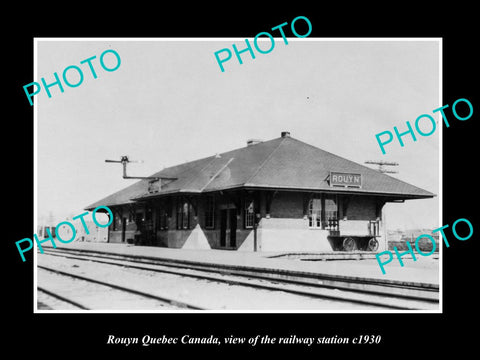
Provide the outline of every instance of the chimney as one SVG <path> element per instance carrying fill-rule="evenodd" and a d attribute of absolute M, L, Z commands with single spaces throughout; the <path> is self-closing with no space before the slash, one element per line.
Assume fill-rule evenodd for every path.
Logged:
<path fill-rule="evenodd" d="M 281 136 L 282 138 L 289 137 L 290 137 L 290 132 L 286 131 L 282 131 L 284 132 L 281 132 Z"/>
<path fill-rule="evenodd" d="M 248 139 L 247 142 L 247 146 L 250 146 L 258 144 L 263 142 L 262 140 L 256 139 Z"/>

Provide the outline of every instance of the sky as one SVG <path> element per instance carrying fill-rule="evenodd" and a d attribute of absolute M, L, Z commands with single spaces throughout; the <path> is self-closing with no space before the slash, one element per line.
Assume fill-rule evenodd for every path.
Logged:
<path fill-rule="evenodd" d="M 282 131 L 289 131 L 292 137 L 361 164 L 368 160 L 398 161 L 395 177 L 436 194 L 435 198 L 386 205 L 387 229 L 433 229 L 442 225 L 439 218 L 440 182 L 439 178 L 441 125 L 440 115 L 431 111 L 441 106 L 440 44 L 438 39 L 409 40 L 379 39 L 322 39 L 318 38 L 288 39 L 288 45 L 279 37 L 269 54 L 255 53 L 255 60 L 246 52 L 242 54 L 243 65 L 234 56 L 223 64 L 226 72 L 221 72 L 214 55 L 216 51 L 236 45 L 240 50 L 245 47 L 245 39 L 122 39 L 38 39 L 34 82 L 44 78 L 47 84 L 54 81 L 54 71 L 61 77 L 66 66 L 75 65 L 83 70 L 84 80 L 77 88 L 65 86 L 62 94 L 57 86 L 50 87 L 51 99 L 43 89 L 34 99 L 36 116 L 36 182 L 37 212 L 39 221 L 45 221 L 51 213 L 56 222 L 80 214 L 86 206 L 137 181 L 122 179 L 122 165 L 105 163 L 105 159 L 119 160 L 122 155 L 144 162 L 128 164 L 128 176 L 148 176 L 166 167 L 198 159 L 245 146 L 248 139 L 268 140 L 279 137 Z M 438 121 L 437 131 L 428 137 L 417 136 L 416 143 L 406 135 L 404 148 L 395 141 L 385 147 L 387 153 L 383 156 L 374 134 L 397 127 L 405 132 L 407 120 L 413 125 L 420 114 L 430 114 Z M 109 49 L 115 50 L 122 60 L 117 70 L 110 72 L 104 71 L 99 62 L 100 54 Z M 104 56 L 106 67 L 114 67 L 117 59 L 110 53 Z M 79 64 L 91 56 L 97 79 L 93 78 L 87 64 Z M 74 70 L 67 73 L 72 84 L 79 80 Z M 429 124 L 422 123 L 420 127 L 427 133 Z M 269 39 L 261 48 L 268 49 Z"/>

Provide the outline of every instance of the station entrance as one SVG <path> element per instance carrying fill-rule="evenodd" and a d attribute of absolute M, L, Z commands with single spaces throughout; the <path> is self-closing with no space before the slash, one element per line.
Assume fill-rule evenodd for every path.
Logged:
<path fill-rule="evenodd" d="M 237 208 L 228 208 L 226 209 L 220 209 L 220 246 L 223 248 L 231 248 L 236 249 L 236 241 L 237 219 Z"/>

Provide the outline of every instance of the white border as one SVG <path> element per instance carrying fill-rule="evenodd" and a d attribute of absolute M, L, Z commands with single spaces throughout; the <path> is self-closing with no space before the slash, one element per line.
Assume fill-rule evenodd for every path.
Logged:
<path fill-rule="evenodd" d="M 38 215 L 37 210 L 38 205 L 37 192 L 38 186 L 37 181 L 37 177 L 38 167 L 37 162 L 38 158 L 37 154 L 38 144 L 38 115 L 37 106 L 38 96 L 34 101 L 33 109 L 34 119 L 34 186 L 33 190 L 34 196 L 34 216 L 33 223 L 34 225 L 33 234 L 36 234 L 38 227 Z M 41 312 L 43 310 L 38 310 L 37 291 L 37 256 L 36 245 L 35 239 L 31 239 L 35 244 L 33 247 L 34 285 L 33 294 L 34 292 L 33 301 L 34 313 Z M 36 37 L 34 39 L 34 79 L 38 79 L 37 64 L 38 46 Z"/>
<path fill-rule="evenodd" d="M 439 310 L 433 310 L 318 310 L 38 310 L 37 299 L 37 251 L 33 250 L 34 280 L 33 312 L 43 314 L 74 313 L 88 314 L 105 313 L 172 313 L 189 314 L 253 313 L 277 313 L 281 314 L 288 313 L 302 314 L 313 313 L 336 313 L 340 314 L 347 313 L 398 313 L 402 314 L 413 313 L 419 314 L 426 313 L 443 313 L 443 252 L 441 244 L 442 238 L 439 238 Z M 37 68 L 38 52 L 38 41 L 92 41 L 133 41 L 137 42 L 146 41 L 196 41 L 244 41 L 245 38 L 234 37 L 220 38 L 177 38 L 173 37 L 167 38 L 90 38 L 78 37 L 76 38 L 33 38 L 34 46 L 34 79 L 38 78 Z M 400 41 L 437 41 L 439 45 L 439 107 L 443 105 L 443 38 L 439 37 L 423 38 L 408 37 L 378 38 L 307 38 L 288 38 L 288 42 L 301 41 L 355 41 L 381 41 L 385 42 Z M 33 234 L 37 232 L 37 169 L 37 150 L 38 118 L 37 110 L 38 96 L 34 101 L 33 109 L 34 117 L 34 227 Z M 443 224 L 443 181 L 442 177 L 443 163 L 443 126 L 439 126 L 439 219 L 439 224 Z M 283 41 L 282 37 L 274 37 L 276 41 Z M 443 124 L 441 118 L 439 124 Z"/>

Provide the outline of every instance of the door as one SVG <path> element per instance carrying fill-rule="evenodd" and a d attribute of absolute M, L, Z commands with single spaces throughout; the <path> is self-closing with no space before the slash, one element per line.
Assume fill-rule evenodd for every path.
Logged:
<path fill-rule="evenodd" d="M 237 218 L 236 209 L 229 209 L 229 218 L 230 238 L 230 247 L 235 248 L 236 248 L 236 236 L 237 222 Z"/>
<path fill-rule="evenodd" d="M 124 216 L 122 219 L 122 234 L 121 236 L 122 242 L 125 242 L 126 232 L 126 222 L 127 220 Z"/>
<path fill-rule="evenodd" d="M 223 209 L 220 213 L 220 246 L 222 247 L 226 247 L 226 238 L 227 222 L 228 209 Z"/>
<path fill-rule="evenodd" d="M 220 212 L 220 247 L 226 248 L 227 247 L 236 248 L 236 239 L 237 219 L 236 208 L 231 208 L 229 209 L 222 209 Z"/>

